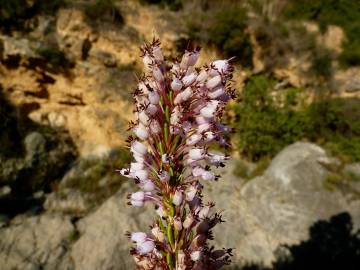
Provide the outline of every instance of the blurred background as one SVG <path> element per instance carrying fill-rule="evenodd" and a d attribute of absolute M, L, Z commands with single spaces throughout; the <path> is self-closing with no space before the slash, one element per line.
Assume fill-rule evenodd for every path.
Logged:
<path fill-rule="evenodd" d="M 233 84 L 237 91 L 237 99 L 228 106 L 223 120 L 236 130 L 231 136 L 233 158 L 226 168 L 218 171 L 223 176 L 220 181 L 206 186 L 206 199 L 216 201 L 218 210 L 224 210 L 225 222 L 215 232 L 216 246 L 235 247 L 232 269 L 360 269 L 360 0 L 69 0 L 0 0 L 0 268 L 4 270 L 43 269 L 125 270 L 134 268 L 128 252 L 130 244 L 124 235 L 125 231 L 147 229 L 151 221 L 152 208 L 134 209 L 126 206 L 126 194 L 134 190 L 134 185 L 114 172 L 116 168 L 125 167 L 132 158 L 123 146 L 128 134 L 127 122 L 133 118 L 131 94 L 142 71 L 139 46 L 156 36 L 160 38 L 165 56 L 169 59 L 179 57 L 186 48 L 198 45 L 202 47 L 200 65 L 219 58 L 234 58 L 235 69 Z"/>

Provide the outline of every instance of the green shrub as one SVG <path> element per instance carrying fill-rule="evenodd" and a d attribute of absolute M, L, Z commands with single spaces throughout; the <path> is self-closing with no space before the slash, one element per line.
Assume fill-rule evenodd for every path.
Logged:
<path fill-rule="evenodd" d="M 252 48 L 249 35 L 246 30 L 247 28 L 247 10 L 237 5 L 229 5 L 215 11 L 204 12 L 191 16 L 191 17 L 187 24 L 187 29 L 190 39 L 206 45 L 213 45 L 226 57 L 236 57 L 236 61 L 240 63 L 244 66 L 251 67 L 252 65 Z"/>
<path fill-rule="evenodd" d="M 74 63 L 70 60 L 67 57 L 64 51 L 63 51 L 55 45 L 50 45 L 48 46 L 43 46 L 39 48 L 38 48 L 36 52 L 46 61 L 45 66 L 46 64 L 45 68 L 51 71 L 56 73 L 60 72 L 64 72 L 68 69 L 73 67 Z"/>
<path fill-rule="evenodd" d="M 294 88 L 286 89 L 281 89 L 286 92 L 284 104 L 275 101 L 271 94 L 275 81 L 264 75 L 258 75 L 250 78 L 246 85 L 243 93 L 241 102 L 233 106 L 236 116 L 236 125 L 240 151 L 248 158 L 255 161 L 265 157 L 271 157 L 278 153 L 283 147 L 292 143 L 303 139 L 319 143 L 337 155 L 347 155 L 351 161 L 360 161 L 360 100 L 352 100 L 337 98 L 325 98 L 315 102 L 307 106 L 299 106 L 300 99 L 297 95 L 303 90 Z"/>
<path fill-rule="evenodd" d="M 115 5 L 115 0 L 97 0 L 94 2 L 90 3 L 85 7 L 84 11 L 86 15 L 91 21 L 102 20 L 108 20 L 112 22 L 117 23 L 121 25 L 124 24 L 124 19 L 118 8 Z"/>
<path fill-rule="evenodd" d="M 324 32 L 329 25 L 337 25 L 343 28 L 346 34 L 347 38 L 343 45 L 343 51 L 340 57 L 340 60 L 343 66 L 349 66 L 360 65 L 360 20 L 359 16 L 360 12 L 360 0 L 290 0 L 285 13 L 286 17 L 292 19 L 303 19 L 315 21 L 319 24 L 320 29 Z"/>
<path fill-rule="evenodd" d="M 173 11 L 177 11 L 181 9 L 183 6 L 183 1 L 181 0 L 141 0 L 140 2 L 144 4 L 156 4 L 161 6 L 162 7 L 167 7 L 171 10 Z"/>

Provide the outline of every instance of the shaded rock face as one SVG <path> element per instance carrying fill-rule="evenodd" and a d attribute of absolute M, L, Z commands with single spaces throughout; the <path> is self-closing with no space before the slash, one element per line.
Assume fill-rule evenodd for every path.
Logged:
<path fill-rule="evenodd" d="M 226 168 L 218 168 L 222 178 L 219 182 L 205 184 L 205 200 L 215 201 L 217 210 L 222 211 L 226 223 L 218 225 L 214 231 L 215 239 L 214 245 L 219 247 L 230 246 L 235 248 L 233 264 L 226 269 L 240 269 L 244 265 L 251 263 L 268 266 L 277 258 L 279 251 L 288 252 L 296 252 L 302 245 L 314 251 L 317 246 L 316 234 L 331 245 L 341 240 L 334 228 L 346 229 L 350 239 L 356 243 L 355 236 L 351 236 L 351 231 L 360 228 L 360 200 L 349 200 L 346 194 L 336 191 L 330 192 L 322 185 L 330 173 L 329 167 L 337 165 L 338 161 L 328 156 L 323 149 L 313 144 L 300 142 L 289 146 L 276 156 L 262 175 L 246 182 L 231 174 L 237 162 L 230 162 Z M 0 229 L 0 257 L 5 263 L 2 269 L 58 269 L 81 270 L 86 269 L 113 270 L 125 270 L 134 268 L 129 251 L 131 244 L 125 235 L 125 231 L 147 231 L 153 219 L 154 210 L 150 207 L 134 208 L 126 205 L 126 195 L 134 190 L 134 185 L 130 182 L 124 182 L 118 192 L 85 217 L 72 218 L 74 213 L 69 214 L 63 209 L 71 209 L 72 205 L 79 205 L 79 193 L 69 192 L 61 198 L 61 192 L 47 197 L 46 213 L 36 216 L 18 216 Z M 278 248 L 283 245 L 292 246 L 288 251 Z M 356 164 L 345 169 L 356 171 Z M 327 232 L 319 233 L 322 227 Z"/>
<path fill-rule="evenodd" d="M 360 200 L 350 200 L 348 196 L 338 191 L 330 192 L 323 185 L 330 172 L 328 168 L 337 165 L 338 161 L 328 156 L 323 149 L 314 144 L 298 142 L 287 147 L 275 157 L 263 175 L 243 183 L 229 173 L 229 168 L 221 172 L 223 180 L 213 185 L 206 198 L 214 200 L 217 204 L 217 209 L 224 209 L 224 219 L 228 222 L 218 226 L 215 231 L 215 238 L 220 246 L 230 246 L 235 247 L 234 265 L 240 266 L 249 263 L 258 263 L 262 265 L 270 265 L 275 259 L 276 252 L 281 245 L 295 245 L 309 238 L 309 228 L 320 220 L 327 220 L 331 217 L 345 211 L 350 214 L 355 229 L 360 228 Z"/>
<path fill-rule="evenodd" d="M 1 269 L 22 269 L 26 270 L 39 269 L 70 269 L 65 267 L 66 263 L 66 255 L 75 229 L 69 218 L 60 216 L 44 215 L 27 218 L 20 218 L 11 226 L 6 228 L 0 229 L 0 260 L 2 263 Z"/>

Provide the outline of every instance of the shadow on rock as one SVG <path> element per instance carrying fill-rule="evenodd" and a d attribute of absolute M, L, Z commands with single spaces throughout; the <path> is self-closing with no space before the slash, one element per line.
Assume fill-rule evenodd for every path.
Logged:
<path fill-rule="evenodd" d="M 47 126 L 41 126 L 32 121 L 19 109 L 8 102 L 3 93 L 0 84 L 0 195 L 0 214 L 6 215 L 10 218 L 18 214 L 34 209 L 41 209 L 42 202 L 44 198 L 44 194 L 53 190 L 56 186 L 57 181 L 61 178 L 77 155 L 76 148 L 68 133 L 60 129 L 54 129 Z"/>
<path fill-rule="evenodd" d="M 250 264 L 243 266 L 235 266 L 232 270 L 295 270 L 314 269 L 353 270 L 360 269 L 360 230 L 354 231 L 351 216 L 345 212 L 334 216 L 328 221 L 319 221 L 309 228 L 309 239 L 300 243 L 301 244 L 291 246 L 287 245 L 281 246 L 276 252 L 277 258 L 271 267 L 265 267 L 261 265 L 254 264 Z"/>

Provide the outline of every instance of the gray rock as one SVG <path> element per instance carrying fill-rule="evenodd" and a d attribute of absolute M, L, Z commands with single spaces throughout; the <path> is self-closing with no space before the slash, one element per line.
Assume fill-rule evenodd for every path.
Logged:
<path fill-rule="evenodd" d="M 90 205 L 85 195 L 78 191 L 73 189 L 63 189 L 63 190 L 49 194 L 46 199 L 43 206 L 47 211 L 51 212 L 55 212 L 67 214 L 76 214 L 77 216 L 82 215 L 90 209 Z"/>
<path fill-rule="evenodd" d="M 71 236 L 75 230 L 69 219 L 62 216 L 42 215 L 33 217 L 18 219 L 19 221 L 11 226 L 0 229 L 0 253 L 1 269 L 5 270 L 18 269 L 37 269 L 72 269 L 70 262 L 66 257 L 66 253 L 71 240 Z"/>
<path fill-rule="evenodd" d="M 44 153 L 46 145 L 46 141 L 44 137 L 41 133 L 36 132 L 32 132 L 26 136 L 24 142 L 25 147 L 27 155 L 28 158 L 31 159 L 36 156 L 40 154 Z"/>
<path fill-rule="evenodd" d="M 80 221 L 77 225 L 81 235 L 80 239 L 73 245 L 71 254 L 76 270 L 101 269 L 112 269 L 117 270 L 134 269 L 132 258 L 129 253 L 131 243 L 125 235 L 125 231 L 130 231 L 147 230 L 152 221 L 153 209 L 149 207 L 135 208 L 126 206 L 126 194 L 132 189 L 127 181 L 119 192 L 108 200 L 102 205 L 96 211 Z"/>

